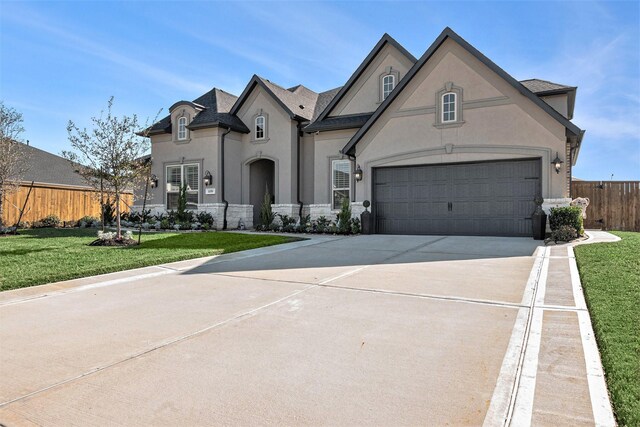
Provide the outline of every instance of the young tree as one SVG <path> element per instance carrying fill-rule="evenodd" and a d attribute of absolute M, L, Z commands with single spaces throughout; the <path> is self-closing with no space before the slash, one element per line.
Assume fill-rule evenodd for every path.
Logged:
<path fill-rule="evenodd" d="M 96 191 L 100 191 L 101 185 L 104 191 L 113 195 L 116 213 L 117 239 L 122 239 L 120 216 L 121 195 L 125 191 L 132 191 L 142 183 L 148 172 L 146 163 L 139 160 L 149 149 L 149 141 L 146 133 L 138 134 L 140 128 L 137 115 L 117 117 L 112 111 L 114 98 L 110 97 L 106 113 L 102 111 L 99 117 L 91 117 L 93 127 L 90 131 L 85 128 L 80 129 L 73 121 L 69 121 L 67 128 L 69 135 L 69 140 L 74 151 L 63 151 L 62 155 L 73 163 L 85 165 L 78 172 Z"/>
<path fill-rule="evenodd" d="M 3 216 L 4 202 L 7 195 L 17 189 L 23 174 L 27 171 L 28 163 L 28 154 L 23 148 L 20 139 L 20 134 L 24 131 L 22 114 L 10 107 L 5 106 L 4 102 L 0 101 L 0 226 L 3 222 Z"/>

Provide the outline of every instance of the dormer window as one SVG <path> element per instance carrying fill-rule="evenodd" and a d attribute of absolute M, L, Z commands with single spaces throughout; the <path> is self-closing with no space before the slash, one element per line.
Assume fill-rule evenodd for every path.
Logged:
<path fill-rule="evenodd" d="M 265 138 L 265 117 L 262 115 L 260 115 L 255 118 L 255 138 L 256 140 L 260 140 Z"/>
<path fill-rule="evenodd" d="M 187 118 L 183 116 L 178 119 L 178 126 L 177 139 L 180 140 L 186 140 L 187 138 L 188 131 L 186 127 L 187 125 Z"/>
<path fill-rule="evenodd" d="M 456 93 L 452 92 L 442 94 L 442 123 L 452 122 L 456 122 Z"/>
<path fill-rule="evenodd" d="M 382 98 L 383 100 L 387 98 L 388 96 L 393 90 L 395 86 L 395 77 L 392 73 L 388 75 L 384 76 L 382 80 Z"/>

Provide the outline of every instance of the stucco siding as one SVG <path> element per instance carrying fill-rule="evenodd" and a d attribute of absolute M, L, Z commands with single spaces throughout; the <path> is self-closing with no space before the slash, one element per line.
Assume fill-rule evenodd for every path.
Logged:
<path fill-rule="evenodd" d="M 391 45 L 386 45 L 379 54 L 372 62 L 336 106 L 329 116 L 336 116 L 369 112 L 373 112 L 381 102 L 380 95 L 380 76 L 387 73 L 390 66 L 392 71 L 397 71 L 401 80 L 413 64 L 407 57 Z"/>
<path fill-rule="evenodd" d="M 252 161 L 262 158 L 274 160 L 277 169 L 275 175 L 276 184 L 275 193 L 276 204 L 284 204 L 297 203 L 296 197 L 297 125 L 279 105 L 261 87 L 256 87 L 253 93 L 240 110 L 237 116 L 251 129 L 251 133 L 242 136 L 242 141 L 233 159 L 240 169 L 242 185 L 236 188 L 241 192 L 242 203 L 249 203 L 249 169 Z M 261 112 L 267 116 L 267 131 L 265 140 L 255 140 L 254 127 L 254 117 Z"/>
<path fill-rule="evenodd" d="M 408 85 L 356 146 L 356 157 L 364 172 L 364 180 L 357 184 L 356 201 L 371 197 L 371 167 L 428 163 L 445 163 L 540 157 L 542 161 L 542 195 L 546 198 L 567 198 L 565 175 L 551 171 L 550 162 L 557 150 L 563 157 L 565 150 L 565 128 L 453 41 L 447 40 Z M 436 98 L 448 82 L 462 89 L 461 112 L 462 122 L 446 128 L 436 127 Z"/>

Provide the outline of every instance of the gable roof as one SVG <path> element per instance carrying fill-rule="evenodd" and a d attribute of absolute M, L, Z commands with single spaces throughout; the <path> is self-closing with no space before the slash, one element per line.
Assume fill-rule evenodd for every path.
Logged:
<path fill-rule="evenodd" d="M 356 70 L 347 81 L 345 85 L 341 87 L 335 96 L 330 101 L 317 118 L 318 121 L 324 120 L 327 116 L 337 104 L 346 94 L 364 72 L 370 64 L 377 56 L 384 47 L 388 44 L 396 48 L 413 63 L 414 63 L 418 60 L 393 38 L 389 34 L 385 33 Z"/>
<path fill-rule="evenodd" d="M 363 127 L 359 129 L 356 133 L 340 152 L 346 154 L 351 154 L 355 146 L 377 120 L 386 110 L 389 106 L 433 55 L 442 44 L 449 38 L 453 40 L 486 66 L 505 80 L 519 92 L 541 108 L 562 125 L 572 134 L 580 138 L 584 132 L 519 82 L 479 51 L 461 37 L 447 26 L 432 44 L 408 72 L 406 76 L 400 81 L 398 85 L 382 103 Z"/>
<path fill-rule="evenodd" d="M 249 130 L 239 118 L 228 113 L 238 97 L 217 88 L 216 87 L 192 101 L 180 101 L 174 104 L 170 107 L 170 111 L 181 104 L 193 106 L 198 112 L 188 126 L 189 129 L 198 129 L 222 126 L 243 133 L 249 133 Z M 150 127 L 148 134 L 149 136 L 172 132 L 171 115 L 168 115 Z"/>
<path fill-rule="evenodd" d="M 308 121 L 312 118 L 318 97 L 317 93 L 301 85 L 294 86 L 293 88 L 286 89 L 268 80 L 254 74 L 250 81 L 231 109 L 230 114 L 236 115 L 256 86 L 259 86 L 276 101 L 276 102 L 293 120 Z"/>
<path fill-rule="evenodd" d="M 20 146 L 20 150 L 27 159 L 27 165 L 28 169 L 21 178 L 22 181 L 34 181 L 40 183 L 45 183 L 63 185 L 89 187 L 88 183 L 75 171 L 83 166 L 75 164 L 64 158 L 59 156 L 26 144 L 18 143 Z"/>

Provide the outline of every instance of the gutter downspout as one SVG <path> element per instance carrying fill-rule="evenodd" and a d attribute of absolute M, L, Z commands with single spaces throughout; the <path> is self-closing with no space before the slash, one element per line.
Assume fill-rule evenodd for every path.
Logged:
<path fill-rule="evenodd" d="M 225 139 L 226 135 L 230 133 L 232 129 L 227 128 L 226 132 L 222 134 L 221 139 L 221 198 L 224 205 L 223 222 L 223 226 L 222 230 L 227 230 L 227 212 L 229 204 L 225 197 L 225 159 L 224 155 Z"/>
<path fill-rule="evenodd" d="M 302 126 L 301 122 L 298 122 L 297 129 L 297 202 L 299 206 L 299 221 L 301 226 L 301 222 L 303 209 L 303 203 L 301 200 L 300 193 L 301 175 L 300 177 L 301 165 L 301 138 Z"/>

